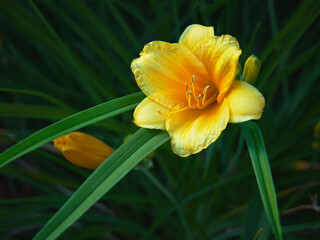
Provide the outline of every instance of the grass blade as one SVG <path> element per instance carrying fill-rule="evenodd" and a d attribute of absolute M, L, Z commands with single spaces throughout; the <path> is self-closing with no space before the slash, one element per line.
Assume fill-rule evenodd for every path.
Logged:
<path fill-rule="evenodd" d="M 36 96 L 46 100 L 65 110 L 73 111 L 75 110 L 63 102 L 58 99 L 54 97 L 49 95 L 42 92 L 35 91 L 22 89 L 16 89 L 4 88 L 0 88 L 0 92 L 8 92 L 25 94 L 30 95 Z"/>
<path fill-rule="evenodd" d="M 300 231 L 308 229 L 313 229 L 311 228 L 319 227 L 320 225 L 320 221 L 315 221 L 317 222 L 312 222 L 295 225 L 285 226 L 282 227 L 284 233 L 292 232 L 296 231 Z"/>
<path fill-rule="evenodd" d="M 96 106 L 75 114 L 71 116 L 53 124 L 37 132 L 23 140 L 18 143 L 1 154 L 0 155 L 0 168 L 15 159 L 49 142 L 58 137 L 70 132 L 89 125 L 96 122 L 116 115 L 132 109 L 136 107 L 139 102 L 143 99 L 144 95 L 142 92 L 139 92 L 104 103 Z"/>
<path fill-rule="evenodd" d="M 282 233 L 280 223 L 279 215 L 276 198 L 275 190 L 273 182 L 267 154 L 262 136 L 258 126 L 253 122 L 246 122 L 241 124 L 241 127 L 246 140 L 254 171 L 257 181 L 260 193 L 265 211 L 277 240 L 282 240 Z"/>
<path fill-rule="evenodd" d="M 68 111 L 55 107 L 39 105 L 23 104 L 12 104 L 0 103 L 0 116 L 19 117 L 30 117 L 34 118 L 51 119 L 56 119 L 54 120 L 65 118 L 71 115 L 72 114 Z"/>
<path fill-rule="evenodd" d="M 146 156 L 169 139 L 169 135 L 164 131 L 160 132 L 154 130 L 140 129 L 127 141 L 114 152 L 85 182 L 73 195 L 66 203 L 53 217 L 41 231 L 35 236 L 34 240 L 45 239 L 55 239 L 66 229 L 73 223 L 122 178 Z"/>

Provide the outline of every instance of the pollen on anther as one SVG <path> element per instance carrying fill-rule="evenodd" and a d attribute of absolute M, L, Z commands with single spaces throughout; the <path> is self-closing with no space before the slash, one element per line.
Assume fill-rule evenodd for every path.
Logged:
<path fill-rule="evenodd" d="M 203 90 L 203 94 L 204 94 L 208 91 L 206 90 L 211 86 L 207 85 Z"/>
<path fill-rule="evenodd" d="M 192 77 L 192 82 L 193 86 L 195 86 L 195 82 L 196 76 L 194 74 Z"/>

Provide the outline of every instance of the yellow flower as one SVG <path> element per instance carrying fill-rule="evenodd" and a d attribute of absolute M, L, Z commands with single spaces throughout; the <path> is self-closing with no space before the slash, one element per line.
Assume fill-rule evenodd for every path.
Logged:
<path fill-rule="evenodd" d="M 65 158 L 72 163 L 78 166 L 90 169 L 95 169 L 107 158 L 114 152 L 114 149 L 101 141 L 89 135 L 79 132 L 71 132 L 71 133 L 60 137 L 54 140 L 54 146 L 61 151 Z"/>
<path fill-rule="evenodd" d="M 137 126 L 147 128 L 167 130 L 171 138 L 172 149 L 177 154 L 183 157 L 200 152 L 217 139 L 221 133 L 226 127 L 228 122 L 237 123 L 260 118 L 265 104 L 264 98 L 258 90 L 244 81 L 234 80 L 236 75 L 238 60 L 241 53 L 237 40 L 230 35 L 214 36 L 214 27 L 207 27 L 195 24 L 188 27 L 181 36 L 178 43 L 170 43 L 159 41 L 154 41 L 146 45 L 138 58 L 132 61 L 131 67 L 138 85 L 147 96 L 136 108 L 134 114 L 134 121 Z"/>

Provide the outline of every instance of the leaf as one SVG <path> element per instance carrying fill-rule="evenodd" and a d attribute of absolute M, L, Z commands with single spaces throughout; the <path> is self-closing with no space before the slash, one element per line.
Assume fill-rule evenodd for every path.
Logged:
<path fill-rule="evenodd" d="M 264 143 L 261 133 L 258 126 L 253 122 L 244 122 L 246 123 L 241 123 L 241 127 L 246 140 L 254 171 L 257 181 L 261 197 L 265 211 L 275 236 L 277 240 L 282 240 L 282 233 L 280 224 L 279 215 L 276 198 L 275 190 L 272 178 L 272 176 Z"/>
<path fill-rule="evenodd" d="M 282 227 L 283 231 L 283 232 L 287 233 L 288 232 L 300 231 L 308 229 L 317 228 L 315 227 L 319 228 L 320 226 L 320 221 L 315 221 L 317 222 L 310 222 L 296 225 L 284 226 Z"/>
<path fill-rule="evenodd" d="M 54 97 L 44 93 L 36 91 L 22 89 L 6 88 L 0 88 L 0 92 L 8 92 L 25 94 L 30 95 L 36 96 L 46 100 L 65 110 L 74 111 L 74 109 L 69 106 L 62 101 Z M 1 107 L 0 109 L 2 109 Z"/>
<path fill-rule="evenodd" d="M 56 119 L 54 120 L 61 119 L 67 117 L 71 115 L 70 111 L 69 111 L 55 107 L 41 105 L 21 104 L 12 104 L 0 103 L 0 116 L 13 117 L 18 117 L 50 119 Z"/>
<path fill-rule="evenodd" d="M 169 139 L 169 135 L 164 131 L 159 132 L 155 130 L 139 129 L 132 137 L 117 149 L 107 160 L 102 163 L 82 185 L 71 197 L 65 204 L 51 219 L 39 233 L 35 236 L 34 240 L 45 239 L 55 239 L 72 224 L 121 179 L 145 157 Z"/>
<path fill-rule="evenodd" d="M 57 121 L 70 116 L 76 112 L 71 112 L 66 110 L 55 107 L 41 105 L 21 104 L 12 104 L 0 103 L 0 117 L 16 117 L 25 118 L 44 119 L 53 120 Z M 96 125 L 113 132 L 121 132 L 128 133 L 131 129 L 133 127 L 125 123 L 120 122 L 114 119 L 106 119 L 95 123 Z"/>
<path fill-rule="evenodd" d="M 139 102 L 143 99 L 144 95 L 142 92 L 133 94 L 119 98 L 96 106 L 75 114 L 51 125 L 37 132 L 30 136 L 8 149 L 0 155 L 0 167 L 1 167 L 27 153 L 51 141 L 56 138 L 61 136 L 67 133 L 81 128 L 89 125 L 96 122 L 116 115 L 132 109 L 136 107 Z"/>
<path fill-rule="evenodd" d="M 259 198 L 259 194 L 257 190 L 254 190 L 254 191 L 250 200 L 249 204 L 245 218 L 245 221 L 243 226 L 241 240 L 252 239 L 254 239 L 255 236 L 260 227 L 259 223 L 260 222 L 256 220 L 261 218 L 262 208 L 262 203 L 260 199 Z"/>

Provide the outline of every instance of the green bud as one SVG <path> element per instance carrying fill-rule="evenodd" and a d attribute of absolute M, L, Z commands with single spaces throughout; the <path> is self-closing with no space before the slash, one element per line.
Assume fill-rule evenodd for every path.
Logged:
<path fill-rule="evenodd" d="M 314 137 L 317 139 L 315 140 L 320 140 L 320 121 L 318 121 L 314 128 Z"/>
<path fill-rule="evenodd" d="M 312 145 L 313 149 L 318 150 L 320 150 L 320 142 L 318 141 L 314 141 Z"/>
<path fill-rule="evenodd" d="M 257 78 L 260 71 L 261 66 L 261 62 L 260 61 L 256 56 L 252 55 L 246 60 L 242 76 L 242 80 L 243 80 L 251 84 L 253 84 Z"/>

